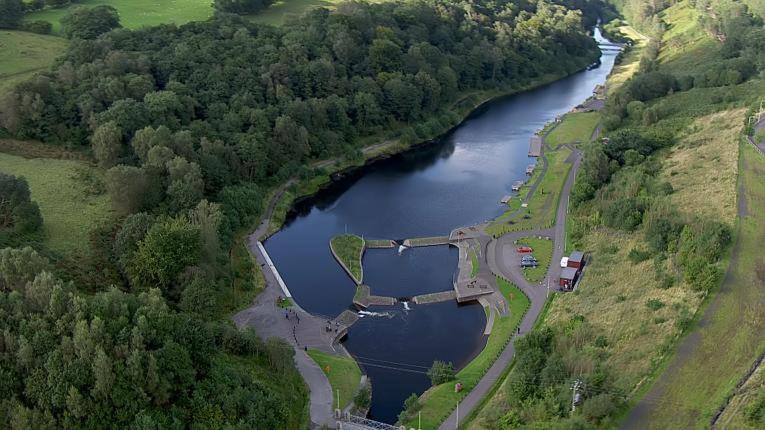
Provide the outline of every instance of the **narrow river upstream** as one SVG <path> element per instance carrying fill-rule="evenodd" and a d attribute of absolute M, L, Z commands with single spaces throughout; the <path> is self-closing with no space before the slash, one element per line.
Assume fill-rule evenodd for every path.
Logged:
<path fill-rule="evenodd" d="M 568 111 L 591 95 L 595 85 L 603 83 L 613 65 L 617 50 L 596 32 L 596 39 L 604 44 L 600 67 L 582 72 L 535 90 L 500 99 L 486 105 L 443 139 L 389 159 L 375 163 L 297 206 L 282 230 L 266 241 L 265 246 L 296 301 L 308 312 L 333 317 L 351 306 L 355 285 L 332 257 L 328 243 L 333 236 L 347 232 L 370 238 L 398 239 L 447 234 L 456 227 L 485 221 L 502 214 L 501 196 L 509 194 L 512 182 L 525 178 L 525 167 L 535 161 L 527 156 L 530 137 L 548 121 Z M 425 373 L 434 360 L 451 361 L 458 370 L 479 353 L 487 341 L 483 334 L 485 313 L 479 304 L 458 305 L 453 302 L 417 306 L 412 304 L 373 309 L 352 327 L 344 344 L 371 378 L 373 387 L 371 417 L 380 421 L 395 422 L 405 398 L 414 393 L 420 394 L 431 385 Z M 364 281 L 377 296 L 409 297 L 424 293 L 450 290 L 458 258 L 456 249 L 444 246 L 404 250 L 400 255 L 396 250 L 367 250 L 364 259 Z"/>

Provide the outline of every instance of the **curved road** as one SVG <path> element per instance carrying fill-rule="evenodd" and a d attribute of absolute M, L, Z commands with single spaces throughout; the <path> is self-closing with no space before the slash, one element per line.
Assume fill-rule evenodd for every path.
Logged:
<path fill-rule="evenodd" d="M 581 163 L 582 155 L 578 149 L 572 149 L 572 153 L 567 160 L 572 166 L 561 193 L 556 215 L 556 223 L 553 229 L 519 231 L 507 234 L 489 244 L 487 258 L 490 269 L 494 274 L 509 280 L 521 289 L 529 298 L 531 303 L 527 312 L 521 322 L 519 336 L 531 331 L 544 306 L 547 295 L 547 288 L 543 285 L 532 285 L 524 277 L 521 271 L 514 241 L 519 238 L 537 235 L 553 236 L 554 244 L 551 262 L 546 278 L 551 282 L 558 278 L 560 271 L 559 262 L 563 254 L 565 243 L 565 230 L 570 194 Z M 499 380 L 502 373 L 512 360 L 514 355 L 514 342 L 509 342 L 498 358 L 469 394 L 458 404 L 461 417 L 469 416 L 490 390 Z M 456 408 L 440 426 L 438 430 L 450 430 L 459 428 Z"/>

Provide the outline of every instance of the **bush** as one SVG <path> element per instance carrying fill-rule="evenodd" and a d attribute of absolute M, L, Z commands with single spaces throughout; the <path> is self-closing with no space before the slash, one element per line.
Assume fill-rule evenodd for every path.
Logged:
<path fill-rule="evenodd" d="M 416 394 L 412 393 L 404 402 L 404 407 L 398 418 L 399 422 L 403 422 L 408 421 L 410 417 L 412 417 L 420 410 L 422 406 L 419 402 L 419 398 Z"/>
<path fill-rule="evenodd" d="M 610 394 L 599 394 L 586 400 L 582 408 L 584 414 L 589 420 L 597 422 L 606 417 L 615 411 L 616 407 L 614 400 Z"/>
<path fill-rule="evenodd" d="M 628 254 L 628 259 L 634 264 L 642 262 L 646 260 L 651 257 L 651 252 L 647 251 L 640 250 L 634 247 Z"/>
<path fill-rule="evenodd" d="M 50 22 L 41 20 L 34 20 L 36 21 L 24 22 L 22 23 L 21 28 L 22 30 L 39 34 L 50 34 L 52 30 L 52 25 Z"/>
<path fill-rule="evenodd" d="M 214 0 L 213 5 L 216 10 L 222 12 L 247 15 L 258 12 L 266 8 L 272 4 L 274 0 Z"/>
<path fill-rule="evenodd" d="M 657 311 L 657 310 L 662 308 L 666 305 L 663 302 L 657 299 L 650 299 L 646 302 L 646 306 L 653 311 Z"/>
<path fill-rule="evenodd" d="M 82 7 L 76 7 L 61 19 L 64 34 L 67 38 L 94 39 L 100 35 L 113 29 L 121 27 L 119 20 L 119 15 L 117 11 L 114 7 L 106 5 L 100 5 L 92 8 Z"/>
<path fill-rule="evenodd" d="M 453 380 L 455 379 L 455 373 L 452 362 L 447 363 L 436 359 L 433 363 L 432 367 L 428 370 L 427 374 L 430 379 L 433 386 L 439 385 Z"/>
<path fill-rule="evenodd" d="M 371 401 L 371 390 L 369 385 L 365 383 L 365 385 L 361 387 L 354 397 L 354 403 L 358 408 L 365 409 L 369 408 Z"/>

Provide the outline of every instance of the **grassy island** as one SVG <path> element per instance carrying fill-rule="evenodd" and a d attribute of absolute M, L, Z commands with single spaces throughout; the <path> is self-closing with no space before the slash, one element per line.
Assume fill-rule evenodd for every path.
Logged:
<path fill-rule="evenodd" d="M 332 238 L 330 242 L 330 247 L 334 256 L 345 270 L 357 284 L 361 284 L 363 277 L 363 272 L 361 260 L 364 249 L 364 240 L 360 236 L 349 234 L 344 234 Z"/>

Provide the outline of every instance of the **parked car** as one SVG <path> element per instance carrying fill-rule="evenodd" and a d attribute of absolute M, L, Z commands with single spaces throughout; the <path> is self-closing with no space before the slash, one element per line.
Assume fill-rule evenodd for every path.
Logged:
<path fill-rule="evenodd" d="M 517 248 L 517 252 L 520 253 L 529 253 L 533 252 L 533 249 L 531 247 L 527 246 L 520 246 Z"/>
<path fill-rule="evenodd" d="M 522 256 L 522 261 L 526 261 L 530 260 L 533 261 L 537 261 L 537 260 L 533 255 L 529 254 Z"/>
<path fill-rule="evenodd" d="M 522 260 L 520 264 L 522 268 L 523 267 L 536 267 L 538 266 L 538 262 L 535 260 Z"/>

